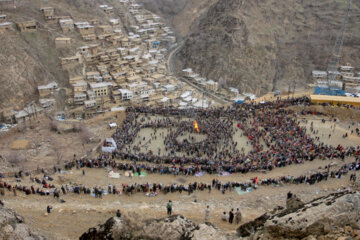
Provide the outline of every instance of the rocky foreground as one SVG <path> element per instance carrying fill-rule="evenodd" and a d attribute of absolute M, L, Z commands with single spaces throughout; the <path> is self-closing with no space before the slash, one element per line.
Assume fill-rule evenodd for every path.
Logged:
<path fill-rule="evenodd" d="M 24 219 L 13 210 L 2 206 L 0 204 L 0 239 L 4 239 L 5 240 L 9 239 L 14 240 L 12 239 L 20 240 L 24 239 L 29 240 L 40 240 L 45 239 L 44 237 L 35 232 L 34 232 L 25 224 Z"/>
<path fill-rule="evenodd" d="M 295 198 L 292 204 L 293 199 L 288 200 L 288 209 L 276 208 L 270 213 L 266 213 L 253 221 L 247 223 L 238 228 L 237 232 L 239 236 L 251 239 L 257 239 L 261 240 L 270 239 L 302 239 L 310 240 L 314 239 L 323 240 L 334 240 L 360 239 L 360 192 L 344 192 L 334 193 L 327 196 L 315 199 L 305 204 L 299 204 L 299 200 Z"/>
<path fill-rule="evenodd" d="M 223 240 L 230 239 L 230 236 L 226 236 L 221 230 L 209 223 L 197 225 L 191 221 L 180 215 L 174 215 L 166 218 L 146 220 L 141 220 L 141 216 L 134 214 L 128 214 L 119 218 L 115 217 L 109 219 L 106 223 L 95 228 L 90 229 L 79 238 L 82 240 L 97 240 L 104 239 L 133 240 L 137 239 L 150 240 L 158 240 L 162 239 L 173 240 L 183 240 L 192 239 L 196 240 L 207 239 L 212 239 Z"/>
<path fill-rule="evenodd" d="M 236 235 L 226 234 L 210 223 L 205 223 L 198 225 L 180 215 L 175 215 L 167 218 L 144 220 L 139 216 L 132 213 L 123 215 L 121 218 L 114 217 L 109 219 L 105 224 L 90 229 L 79 238 L 82 240 L 98 240 L 102 239 L 117 240 L 133 240 L 137 239 L 150 240 L 185 240 L 189 239 L 198 240 L 208 240 L 212 239 L 216 240 L 249 239 L 249 240 L 296 239 L 313 240 L 311 239 L 334 240 L 360 239 L 360 192 L 344 192 L 334 193 L 327 196 L 315 199 L 305 204 L 295 197 L 288 200 L 287 209 L 280 207 L 276 208 L 271 213 L 266 213 L 258 218 L 239 227 Z"/>

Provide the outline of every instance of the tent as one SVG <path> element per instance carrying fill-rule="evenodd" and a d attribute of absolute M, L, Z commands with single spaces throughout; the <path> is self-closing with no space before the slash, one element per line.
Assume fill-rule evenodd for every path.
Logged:
<path fill-rule="evenodd" d="M 108 173 L 108 177 L 112 178 L 116 178 L 119 179 L 120 177 L 120 173 L 115 172 L 111 171 Z"/>

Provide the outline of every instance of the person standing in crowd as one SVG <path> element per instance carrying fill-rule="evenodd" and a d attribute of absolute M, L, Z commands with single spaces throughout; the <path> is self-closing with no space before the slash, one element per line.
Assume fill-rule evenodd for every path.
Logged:
<path fill-rule="evenodd" d="M 208 222 L 210 214 L 209 204 L 208 206 L 207 204 L 207 208 L 205 210 L 205 222 Z"/>
<path fill-rule="evenodd" d="M 172 202 L 170 199 L 169 202 L 167 204 L 167 214 L 170 216 L 172 213 Z"/>
<path fill-rule="evenodd" d="M 229 213 L 229 223 L 232 224 L 233 222 L 234 216 L 233 209 L 231 209 L 231 211 Z"/>

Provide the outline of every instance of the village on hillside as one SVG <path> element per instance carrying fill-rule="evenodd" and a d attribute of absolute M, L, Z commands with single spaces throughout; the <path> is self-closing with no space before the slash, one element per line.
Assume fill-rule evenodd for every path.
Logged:
<path fill-rule="evenodd" d="M 120 0 L 122 8 L 120 9 L 121 15 L 115 14 L 113 6 L 99 5 L 99 9 L 107 13 L 108 19 L 74 19 L 68 16 L 56 16 L 56 9 L 50 6 L 42 7 L 39 11 L 47 22 L 57 22 L 59 30 L 53 39 L 56 49 L 67 49 L 74 54 L 60 57 L 61 68 L 69 74 L 69 87 L 60 87 L 57 82 L 51 82 L 37 87 L 38 102 L 31 102 L 24 110 L 16 111 L 11 108 L 2 110 L 0 115 L 4 123 L 11 124 L 23 121 L 44 111 L 48 112 L 55 111 L 55 117 L 60 120 L 65 118 L 86 119 L 108 111 L 122 111 L 126 106 L 137 105 L 170 106 L 182 108 L 195 107 L 193 108 L 216 106 L 217 103 L 205 96 L 201 91 L 179 81 L 169 69 L 167 58 L 169 52 L 177 46 L 175 35 L 171 28 L 166 25 L 161 17 L 148 11 L 133 0 Z M 7 31 L 35 32 L 39 31 L 39 23 L 35 20 L 20 22 L 11 22 L 3 13 L 0 17 L 0 33 L 6 34 Z M 218 84 L 212 80 L 203 82 L 203 91 L 218 91 Z M 66 104 L 61 111 L 54 109 L 57 100 Z M 190 77 L 199 76 L 188 69 L 184 71 L 184 76 Z"/>

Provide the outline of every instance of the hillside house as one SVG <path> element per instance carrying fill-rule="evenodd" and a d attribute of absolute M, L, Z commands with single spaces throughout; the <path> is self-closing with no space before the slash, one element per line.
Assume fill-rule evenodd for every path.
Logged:
<path fill-rule="evenodd" d="M 74 103 L 77 105 L 83 105 L 85 100 L 86 100 L 86 94 L 84 93 L 75 93 L 74 96 Z"/>
<path fill-rule="evenodd" d="M 83 35 L 91 35 L 95 34 L 95 30 L 94 26 L 90 25 L 80 25 L 82 26 L 78 26 L 77 28 L 80 34 Z"/>
<path fill-rule="evenodd" d="M 59 24 L 63 32 L 66 33 L 70 32 L 74 30 L 74 23 L 72 19 L 59 19 Z"/>
<path fill-rule="evenodd" d="M 208 80 L 210 81 L 207 81 L 205 86 L 206 90 L 212 91 L 214 92 L 218 91 L 218 83 L 212 80 Z"/>
<path fill-rule="evenodd" d="M 131 83 L 126 86 L 128 89 L 134 93 L 134 95 L 139 95 L 148 94 L 149 92 L 148 93 L 149 88 L 148 84 L 144 82 L 137 82 L 135 83 Z"/>
<path fill-rule="evenodd" d="M 3 14 L 0 14 L 0 23 L 6 22 L 7 18 L 7 15 Z"/>
<path fill-rule="evenodd" d="M 73 67 L 77 65 L 82 63 L 80 56 L 72 56 L 74 57 L 70 57 L 60 58 L 62 67 L 64 68 Z"/>
<path fill-rule="evenodd" d="M 52 98 L 41 98 L 43 99 L 39 99 L 39 103 L 42 108 L 47 108 L 51 107 L 55 105 L 56 100 Z"/>
<path fill-rule="evenodd" d="M 12 124 L 16 123 L 15 112 L 12 108 L 7 108 L 0 110 L 0 118 L 1 122 L 7 123 L 8 124 Z"/>
<path fill-rule="evenodd" d="M 71 38 L 65 37 L 58 37 L 56 38 L 55 39 L 55 46 L 58 48 L 63 48 L 70 47 L 71 45 Z"/>
<path fill-rule="evenodd" d="M 44 16 L 45 20 L 51 20 L 55 18 L 54 8 L 52 7 L 44 7 L 40 9 L 40 12 L 42 12 Z"/>
<path fill-rule="evenodd" d="M 90 83 L 90 87 L 94 94 L 96 98 L 106 97 L 109 96 L 108 84 L 106 83 Z"/>
<path fill-rule="evenodd" d="M 42 85 L 38 86 L 38 89 L 37 87 L 39 94 L 40 98 L 43 98 L 50 95 L 53 92 L 57 90 L 58 86 L 56 82 L 52 82 L 46 85 Z"/>
<path fill-rule="evenodd" d="M 117 90 L 120 92 L 120 99 L 123 101 L 128 101 L 132 99 L 133 97 L 133 92 L 131 90 L 125 89 L 121 89 Z"/>
<path fill-rule="evenodd" d="M 108 14 L 109 14 L 113 13 L 114 9 L 113 7 L 109 6 L 105 8 L 104 7 L 103 11 Z"/>
<path fill-rule="evenodd" d="M 112 26 L 108 25 L 99 25 L 101 26 L 97 26 L 97 32 L 100 34 L 104 34 L 113 33 L 113 29 Z"/>
<path fill-rule="evenodd" d="M 74 93 L 79 93 L 86 92 L 87 88 L 87 82 L 83 81 L 79 81 L 71 86 L 73 86 Z"/>
<path fill-rule="evenodd" d="M 85 108 L 88 109 L 92 109 L 97 107 L 97 105 L 96 100 L 86 100 L 88 101 L 84 101 Z"/>
<path fill-rule="evenodd" d="M 120 24 L 120 19 L 110 19 L 109 22 L 112 26 L 115 26 Z"/>
<path fill-rule="evenodd" d="M 20 32 L 33 32 L 37 31 L 38 27 L 37 22 L 35 20 L 31 20 L 29 21 L 21 22 L 17 23 L 17 27 L 19 28 Z"/>
<path fill-rule="evenodd" d="M 4 22 L 0 23 L 0 33 L 7 32 L 5 31 L 13 30 L 13 23 L 9 22 Z"/>
<path fill-rule="evenodd" d="M 73 77 L 70 77 L 69 79 L 69 83 L 72 85 L 76 83 L 84 80 L 83 76 L 77 76 Z"/>
<path fill-rule="evenodd" d="M 162 87 L 164 92 L 169 93 L 175 91 L 176 87 L 175 86 L 171 84 L 166 84 L 168 85 L 165 85 Z"/>
<path fill-rule="evenodd" d="M 103 80 L 101 76 L 100 72 L 96 71 L 91 71 L 93 72 L 86 72 L 86 79 L 89 81 L 101 81 Z"/>
<path fill-rule="evenodd" d="M 92 25 L 96 25 L 99 24 L 99 20 L 97 19 L 91 19 L 90 22 Z"/>

